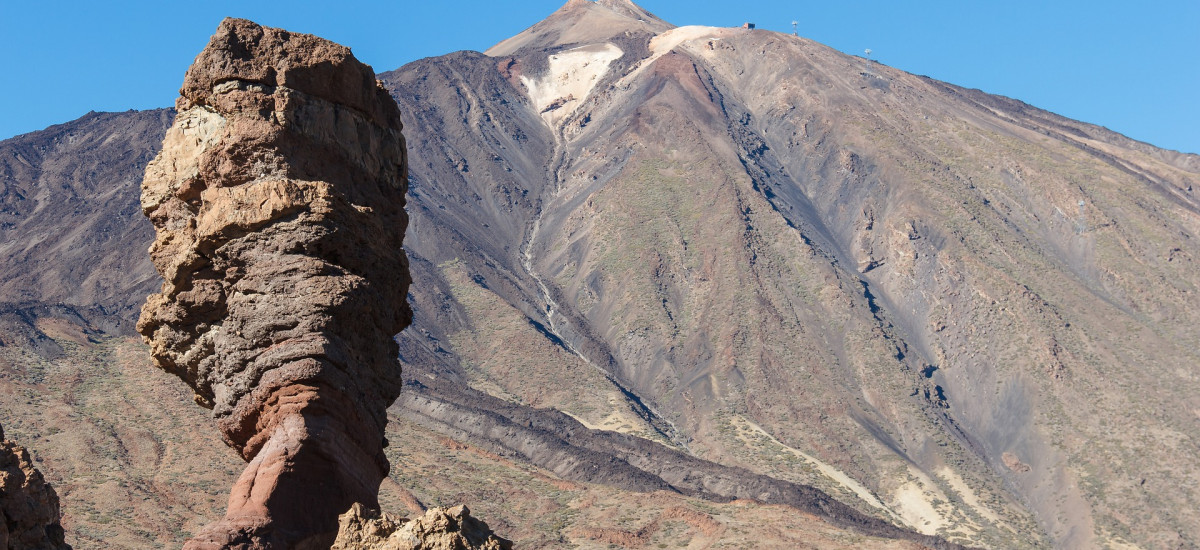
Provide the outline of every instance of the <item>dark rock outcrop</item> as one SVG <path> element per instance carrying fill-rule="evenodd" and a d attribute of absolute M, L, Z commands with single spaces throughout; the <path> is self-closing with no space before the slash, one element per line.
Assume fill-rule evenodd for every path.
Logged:
<path fill-rule="evenodd" d="M 669 491 L 717 502 L 741 500 L 788 506 L 822 518 L 831 524 L 871 536 L 910 541 L 937 550 L 960 550 L 967 547 L 937 537 L 913 532 L 859 512 L 813 487 L 776 479 L 740 468 L 714 463 L 641 438 L 611 431 L 590 429 L 562 412 L 510 403 L 478 391 L 431 379 L 427 385 L 411 379 L 396 406 L 404 409 L 408 417 L 423 425 L 505 456 L 518 458 L 548 470 L 563 479 L 611 486 L 635 492 Z"/>
<path fill-rule="evenodd" d="M 231 492 L 227 516 L 190 541 L 190 547 L 296 547 L 331 544 L 337 532 L 337 517 L 357 501 L 376 508 L 378 485 L 389 469 L 383 450 L 387 408 L 402 387 L 394 335 L 410 323 L 412 314 L 405 301 L 410 279 L 402 241 L 408 218 L 404 210 L 407 170 L 399 110 L 368 67 L 355 59 L 349 49 L 317 37 L 262 27 L 247 20 L 226 19 L 187 73 L 176 106 L 178 114 L 158 157 L 147 166 L 141 204 L 158 232 L 150 255 L 164 282 L 160 293 L 149 296 L 138 325 L 158 366 L 179 376 L 195 390 L 197 403 L 210 408 L 224 439 L 250 463 Z"/>
<path fill-rule="evenodd" d="M 71 548 L 65 542 L 63 529 L 60 523 L 60 512 L 58 496 L 50 484 L 46 483 L 42 475 L 34 466 L 27 450 L 13 442 L 5 440 L 2 426 L 0 429 L 0 550 L 11 550 L 35 548 L 53 550 Z"/>

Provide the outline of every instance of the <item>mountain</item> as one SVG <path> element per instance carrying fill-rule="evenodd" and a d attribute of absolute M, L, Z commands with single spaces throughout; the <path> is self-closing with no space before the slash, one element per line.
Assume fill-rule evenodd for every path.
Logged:
<path fill-rule="evenodd" d="M 622 16 L 637 8 L 622 2 L 571 2 L 542 23 L 486 52 L 425 60 L 382 76 L 415 124 L 414 163 L 443 167 L 430 178 L 414 170 L 412 258 L 443 283 L 413 291 L 418 330 L 401 335 L 415 358 L 436 349 L 477 387 L 534 406 L 554 406 L 592 425 L 657 436 L 703 458 L 821 487 L 911 526 L 1003 546 L 1009 533 L 1043 532 L 1059 547 L 1089 547 L 1108 541 L 1164 546 L 1196 540 L 1189 485 L 1196 439 L 1195 308 L 1196 157 L 1165 152 L 1013 101 L 907 74 L 794 37 L 744 29 L 664 28 L 654 18 Z M 638 397 L 578 402 L 599 392 L 555 394 L 547 381 L 566 370 L 578 381 L 590 366 L 602 374 L 588 386 Z M 524 342 L 549 341 L 540 356 Z"/>
<path fill-rule="evenodd" d="M 770 525 L 775 504 L 804 510 L 807 534 L 834 528 L 892 538 L 908 530 L 987 548 L 1193 547 L 1200 543 L 1196 480 L 1200 473 L 1200 335 L 1197 316 L 1200 157 L 1162 150 L 1016 101 L 913 75 L 797 37 L 759 30 L 671 26 L 625 0 L 571 1 L 545 20 L 488 50 L 425 59 L 379 75 L 401 108 L 410 150 L 409 234 L 414 325 L 398 336 L 407 381 L 388 432 L 396 503 L 466 503 L 501 534 L 530 545 L 659 543 L 672 532 L 606 515 L 589 503 L 652 507 L 627 517 L 669 517 L 674 507 L 704 514 L 724 531 L 681 526 L 678 540 L 731 540 L 736 527 Z M 97 239 L 86 227 L 136 200 L 136 162 L 103 162 L 135 151 L 147 162 L 171 116 L 168 112 L 98 115 L 0 143 L 6 249 L 31 251 L 3 267 L 9 382 L 70 401 L 69 383 L 35 377 L 100 350 L 137 348 L 118 337 L 148 288 L 150 224 L 129 218 L 130 241 Z M 37 450 L 39 430 L 32 404 L 4 408 L 5 428 Z M 103 285 L 43 285 L 34 268 L 116 282 Z M 60 491 L 67 523 L 74 489 L 49 466 L 41 468 Z M 534 509 L 503 510 L 516 499 L 540 503 L 554 524 L 533 524 Z M 38 196 L 50 220 L 9 206 Z M 67 189 L 87 189 L 88 208 L 72 209 Z M 90 131 L 95 144 L 73 150 L 70 138 Z M 34 170 L 51 162 L 85 169 Z"/>
<path fill-rule="evenodd" d="M 8 320 L 15 310 L 34 307 L 53 307 L 64 313 L 67 308 L 112 332 L 130 331 L 145 295 L 157 289 L 160 282 L 145 253 L 152 230 L 140 210 L 138 194 L 142 171 L 161 145 L 163 135 L 174 114 L 168 110 L 119 113 L 90 113 L 78 120 L 0 142 L 0 253 L 5 259 L 0 269 L 0 318 Z M 10 342 L 17 332 L 9 327 L 0 338 Z"/>

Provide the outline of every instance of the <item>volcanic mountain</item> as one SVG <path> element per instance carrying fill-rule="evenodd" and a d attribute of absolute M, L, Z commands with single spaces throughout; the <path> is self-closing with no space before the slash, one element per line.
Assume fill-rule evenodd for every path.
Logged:
<path fill-rule="evenodd" d="M 785 541 L 767 527 L 782 504 L 852 533 L 919 540 L 910 531 L 985 548 L 1193 547 L 1200 543 L 1200 370 L 1200 242 L 1200 157 L 1160 149 L 1014 101 L 907 73 L 794 36 L 759 30 L 672 26 L 626 0 L 572 0 L 547 19 L 488 50 L 424 59 L 379 76 L 400 106 L 408 141 L 412 327 L 398 335 L 406 382 L 388 433 L 396 503 L 467 504 L 500 533 L 530 545 L 728 541 L 749 524 L 758 541 Z M 161 112 L 100 114 L 0 143 L 2 273 L 4 390 L 32 397 L 1 404 L 5 429 L 48 456 L 42 469 L 62 494 L 65 528 L 95 520 L 72 512 L 72 497 L 97 494 L 66 457 L 79 437 L 45 436 L 46 415 L 118 447 L 146 410 L 117 419 L 90 404 L 87 365 L 118 355 L 128 377 L 137 345 L 118 338 L 155 282 L 145 251 L 153 232 L 136 217 L 137 180 L 172 116 Z M 139 452 L 116 456 L 130 494 L 178 510 L 179 482 L 155 478 L 173 459 L 159 451 L 157 471 L 134 468 Z M 135 431 L 168 450 L 193 421 L 184 418 L 175 434 Z M 542 512 L 511 505 L 512 499 L 542 503 Z M 608 516 L 598 502 L 626 511 Z"/>

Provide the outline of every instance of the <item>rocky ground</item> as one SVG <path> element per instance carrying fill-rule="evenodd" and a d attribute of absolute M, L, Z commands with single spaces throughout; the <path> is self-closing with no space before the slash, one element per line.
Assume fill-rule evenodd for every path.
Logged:
<path fill-rule="evenodd" d="M 50 330 L 65 349 L 63 356 L 49 361 L 16 346 L 0 347 L 0 392 L 18 398 L 0 403 L 0 416 L 8 420 L 5 437 L 29 442 L 34 459 L 61 496 L 66 541 L 76 549 L 176 547 L 202 527 L 224 516 L 226 495 L 244 465 L 211 428 L 210 422 L 173 377 L 151 366 L 145 346 L 134 337 L 81 337 L 77 326 L 75 334 Z M 607 548 L 611 546 L 655 548 L 660 544 L 722 548 L 791 548 L 802 542 L 816 548 L 896 548 L 896 541 L 857 534 L 791 507 L 742 501 L 721 504 L 668 492 L 634 493 L 599 484 L 564 481 L 549 471 L 431 431 L 395 408 L 390 416 L 388 458 L 395 466 L 381 488 L 380 505 L 398 516 L 421 516 L 429 508 L 470 502 L 471 514 L 522 548 Z"/>

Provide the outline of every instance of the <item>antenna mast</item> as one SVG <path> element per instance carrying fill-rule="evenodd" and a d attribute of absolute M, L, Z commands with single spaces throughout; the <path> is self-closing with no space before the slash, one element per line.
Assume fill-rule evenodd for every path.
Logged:
<path fill-rule="evenodd" d="M 793 36 L 798 36 L 797 28 L 798 22 L 799 21 L 794 20 L 791 22 L 793 29 Z"/>

